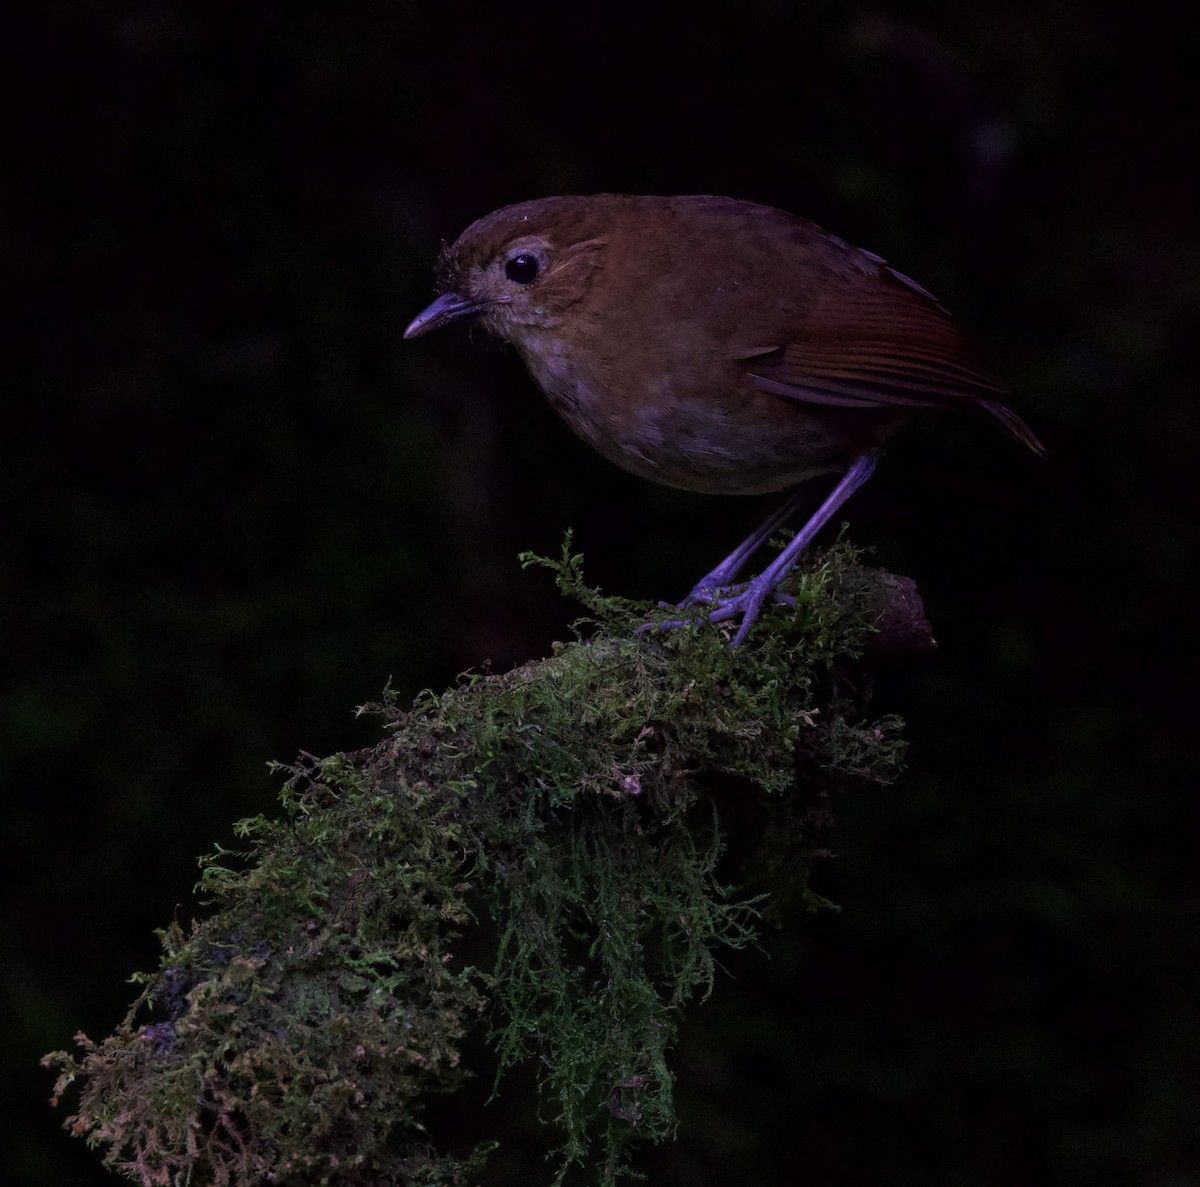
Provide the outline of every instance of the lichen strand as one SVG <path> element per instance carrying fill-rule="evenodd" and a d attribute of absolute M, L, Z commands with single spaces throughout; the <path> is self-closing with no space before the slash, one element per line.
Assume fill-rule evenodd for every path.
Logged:
<path fill-rule="evenodd" d="M 455 1159 L 436 1151 L 420 1120 L 423 1102 L 460 1084 L 459 1042 L 486 1005 L 500 1072 L 521 1060 L 538 1060 L 544 1116 L 560 1127 L 561 1169 L 590 1162 L 605 1185 L 624 1174 L 634 1139 L 660 1140 L 674 1131 L 670 1052 L 683 1003 L 712 990 L 719 951 L 753 942 L 759 905 L 745 887 L 746 860 L 722 871 L 722 826 L 749 801 L 770 802 L 771 825 L 752 845 L 751 865 L 803 879 L 833 790 L 851 780 L 889 781 L 899 764 L 898 722 L 865 720 L 847 664 L 872 633 L 880 580 L 840 546 L 793 575 L 794 610 L 765 616 L 746 647 L 731 653 L 717 627 L 634 636 L 647 608 L 601 596 L 583 584 L 577 555 L 550 562 L 562 590 L 584 602 L 595 630 L 588 641 L 556 646 L 553 656 L 498 676 L 474 676 L 404 712 L 391 696 L 370 709 L 383 717 L 388 735 L 376 748 L 290 767 L 281 819 L 242 822 L 246 852 L 209 855 L 202 876 L 212 913 L 187 934 L 175 925 L 163 932 L 164 957 L 124 1024 L 106 1040 L 47 1058 L 60 1071 L 57 1093 L 79 1081 L 80 1108 L 67 1124 L 105 1150 L 105 1162 L 142 1184 L 466 1184 L 486 1151 Z M 484 970 L 454 958 L 452 946 L 465 939 L 494 955 Z"/>

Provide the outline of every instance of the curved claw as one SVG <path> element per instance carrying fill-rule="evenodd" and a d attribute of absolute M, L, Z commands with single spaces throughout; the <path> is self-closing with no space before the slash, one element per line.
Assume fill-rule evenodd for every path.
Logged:
<path fill-rule="evenodd" d="M 732 650 L 740 646 L 771 594 L 779 605 L 795 606 L 796 600 L 793 595 L 773 591 L 768 583 L 755 580 L 726 589 L 704 590 L 705 597 L 702 603 L 695 590 L 674 608 L 685 609 L 697 604 L 713 606 L 712 610 L 703 616 L 687 617 L 645 624 L 637 629 L 635 633 L 642 634 L 710 623 L 721 623 L 741 615 L 742 621 L 730 646 Z M 672 604 L 659 602 L 663 608 L 672 608 Z"/>

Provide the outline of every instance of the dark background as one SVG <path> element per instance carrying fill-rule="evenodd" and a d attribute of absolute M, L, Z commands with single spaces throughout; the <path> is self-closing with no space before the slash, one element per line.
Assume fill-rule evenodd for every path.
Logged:
<path fill-rule="evenodd" d="M 758 953 L 738 957 L 710 1003 L 690 1011 L 678 1058 L 681 1140 L 646 1161 L 654 1182 L 706 1184 L 1200 1184 L 1195 665 L 1198 248 L 1195 83 L 1200 35 L 1142 5 L 874 6 L 753 1 L 683 9 L 389 3 L 42 4 L 36 26 L 8 30 L 2 243 L 10 266 L 0 499 L 2 865 L 0 1180 L 16 1185 L 111 1182 L 50 1109 L 40 1053 L 111 1029 L 134 994 L 126 976 L 157 962 L 154 928 L 190 914 L 196 855 L 232 838 L 231 821 L 272 807 L 278 787 L 266 761 L 369 744 L 377 727 L 350 712 L 391 680 L 407 696 L 490 659 L 498 666 L 545 654 L 576 612 L 516 552 L 554 549 L 570 525 L 598 584 L 629 595 L 679 597 L 764 509 L 760 502 L 706 499 L 655 488 L 596 459 L 555 420 L 512 356 L 456 330 L 406 345 L 399 332 L 430 297 L 439 243 L 501 203 L 558 192 L 721 192 L 787 207 L 884 256 L 939 294 L 973 331 L 1054 456 L 1043 465 L 979 421 L 920 425 L 849 508 L 854 539 L 920 583 L 942 650 L 889 683 L 883 701 L 910 721 L 911 771 L 897 787 L 843 798 L 834 861 L 820 879 L 843 913 L 793 920 Z M 509 1125 L 491 1183 L 544 1180 L 530 1119 Z"/>

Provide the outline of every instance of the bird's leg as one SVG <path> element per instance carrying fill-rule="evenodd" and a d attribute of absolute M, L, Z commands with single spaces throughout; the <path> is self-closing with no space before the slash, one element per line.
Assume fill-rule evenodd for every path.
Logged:
<path fill-rule="evenodd" d="M 722 622 L 740 615 L 742 620 L 731 646 L 737 648 L 745 638 L 764 605 L 819 531 L 846 501 L 873 474 L 879 455 L 879 449 L 871 448 L 857 457 L 826 499 L 779 555 L 763 572 L 753 577 L 733 596 L 726 598 L 716 595 L 715 608 L 708 617 L 711 622 Z M 688 619 L 654 624 L 661 630 L 687 625 Z M 767 534 L 779 524 L 777 516 L 772 518 Z M 725 569 L 726 561 L 716 571 Z M 745 563 L 743 556 L 738 566 Z"/>
<path fill-rule="evenodd" d="M 795 564 L 801 554 L 819 531 L 856 490 L 864 484 L 874 471 L 879 455 L 879 449 L 870 449 L 857 457 L 835 488 L 803 527 L 768 567 L 749 581 L 744 591 L 717 609 L 711 617 L 714 622 L 741 614 L 742 620 L 731 646 L 735 648 L 741 644 L 766 601 Z"/>
<path fill-rule="evenodd" d="M 750 558 L 766 541 L 769 537 L 791 517 L 803 500 L 803 491 L 794 493 L 779 507 L 750 535 L 712 570 L 697 582 L 690 593 L 679 605 L 683 607 L 699 604 L 708 604 L 717 600 L 722 589 L 728 587 Z"/>

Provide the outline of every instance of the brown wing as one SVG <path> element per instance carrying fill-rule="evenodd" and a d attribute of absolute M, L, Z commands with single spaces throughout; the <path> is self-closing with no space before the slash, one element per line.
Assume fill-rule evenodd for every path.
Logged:
<path fill-rule="evenodd" d="M 856 408 L 973 406 L 996 420 L 1016 439 L 1041 455 L 1045 448 L 1024 422 L 999 397 L 1004 391 L 983 366 L 970 345 L 942 307 L 916 283 L 883 266 L 875 280 L 824 291 L 809 312 L 796 340 L 770 350 L 760 348 L 742 353 L 747 377 L 760 390 L 810 403 Z"/>

